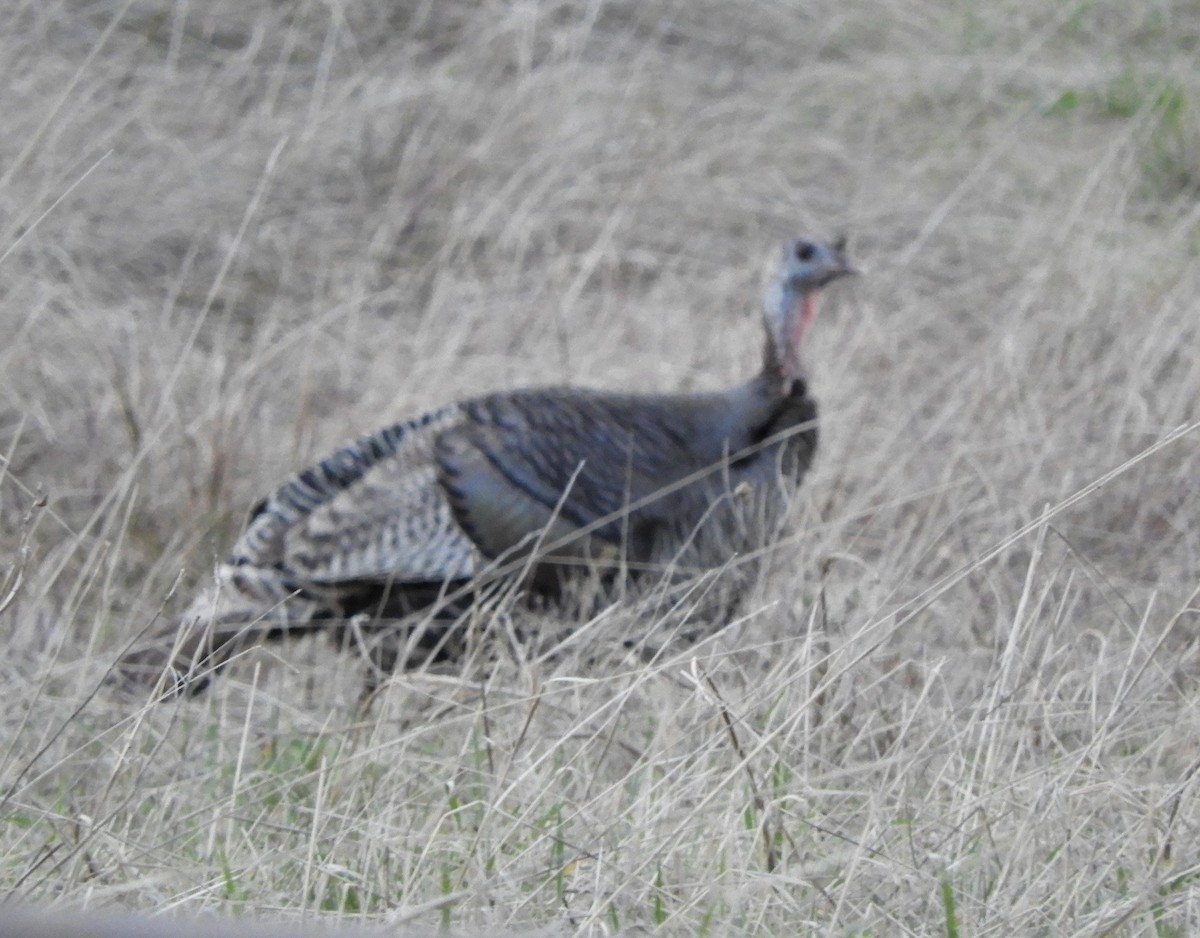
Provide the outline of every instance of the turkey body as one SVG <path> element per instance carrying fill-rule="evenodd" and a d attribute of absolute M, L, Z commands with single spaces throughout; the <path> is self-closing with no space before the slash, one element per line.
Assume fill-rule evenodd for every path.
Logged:
<path fill-rule="evenodd" d="M 532 592 L 558 597 L 580 570 L 602 569 L 633 579 L 710 569 L 763 545 L 809 466 L 818 444 L 817 411 L 793 348 L 812 307 L 803 302 L 833 276 L 850 271 L 840 249 L 794 241 L 785 252 L 784 291 L 769 304 L 764 369 L 750 381 L 726 390 L 697 394 L 635 395 L 560 387 L 503 392 L 459 402 L 361 438 L 288 480 L 258 505 L 211 588 L 197 597 L 175 630 L 127 657 L 124 665 L 155 675 L 170 673 L 178 686 L 198 689 L 231 655 L 252 641 L 327 628 L 357 616 L 392 622 L 425 613 L 452 622 L 483 583 L 515 579 Z M 404 663 L 414 663 L 445 647 L 448 625 L 429 632 L 421 655 L 410 649 Z M 813 263 L 796 245 L 822 252 Z"/>
<path fill-rule="evenodd" d="M 555 388 L 497 394 L 457 404 L 365 437 L 289 480 L 258 508 L 232 553 L 231 566 L 269 572 L 281 588 L 268 594 L 275 601 L 312 587 L 336 590 L 375 581 L 397 585 L 469 580 L 490 564 L 541 547 L 546 563 L 616 552 L 638 565 L 666 559 L 721 495 L 748 484 L 757 488 L 786 478 L 794 485 L 810 463 L 817 444 L 816 405 L 803 384 L 778 401 L 771 401 L 757 381 L 729 393 L 698 396 L 634 396 Z"/>

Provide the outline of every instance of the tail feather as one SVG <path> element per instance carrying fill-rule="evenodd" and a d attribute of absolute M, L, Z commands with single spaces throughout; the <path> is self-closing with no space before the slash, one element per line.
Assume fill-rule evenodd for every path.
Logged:
<path fill-rule="evenodd" d="M 328 626 L 329 600 L 315 597 L 290 587 L 279 571 L 242 565 L 226 564 L 220 566 L 215 584 L 200 592 L 177 623 L 130 651 L 121 661 L 120 673 L 127 682 L 142 684 L 161 682 L 161 688 L 168 696 L 199 692 L 234 657 L 264 642 L 305 634 Z"/>
<path fill-rule="evenodd" d="M 455 625 L 475 596 L 463 580 L 392 584 L 376 581 L 351 581 L 331 586 L 295 586 L 281 570 L 237 562 L 221 564 L 214 582 L 196 596 L 184 614 L 169 628 L 159 631 L 124 656 L 117 669 L 125 685 L 157 685 L 166 697 L 199 693 L 233 658 L 263 643 L 324 631 L 336 644 L 360 644 L 361 637 L 392 633 L 391 641 L 369 641 L 364 649 L 380 672 L 390 672 L 402 661 L 405 668 L 452 657 L 459 653 Z"/>

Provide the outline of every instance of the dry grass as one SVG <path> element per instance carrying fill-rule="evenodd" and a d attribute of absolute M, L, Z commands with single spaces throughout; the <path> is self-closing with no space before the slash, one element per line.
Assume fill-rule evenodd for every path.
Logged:
<path fill-rule="evenodd" d="M 0 593 L 5 713 L 0 722 L 0 881 L 11 898 L 76 906 L 481 927 L 553 924 L 590 935 L 656 926 L 662 934 L 1192 935 L 1200 931 L 1199 697 L 1200 547 L 1200 72 L 1200 12 L 1190 3 L 721 2 L 710 0 L 311 2 L 54 1 L 9 4 L 0 15 L 0 330 Z M 755 367 L 759 268 L 782 236 L 848 230 L 870 275 L 832 297 L 810 354 L 823 412 L 823 448 L 789 539 L 740 623 L 696 649 L 669 646 L 655 659 L 582 661 L 616 632 L 654 625 L 617 606 L 598 618 L 557 659 L 398 677 L 364 713 L 353 706 L 361 664 L 316 642 L 258 654 L 201 698 L 152 707 L 103 684 L 119 651 L 205 578 L 250 504 L 288 471 L 382 422 L 482 389 L 564 381 L 644 389 L 717 387 Z"/>

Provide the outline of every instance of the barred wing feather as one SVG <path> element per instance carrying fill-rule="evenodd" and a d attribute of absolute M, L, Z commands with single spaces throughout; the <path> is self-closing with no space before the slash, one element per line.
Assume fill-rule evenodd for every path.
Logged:
<path fill-rule="evenodd" d="M 455 523 L 449 506 L 436 483 L 437 469 L 431 454 L 439 433 L 462 419 L 458 406 L 451 406 L 362 439 L 288 481 L 262 505 L 233 550 L 233 564 L 276 568 L 299 587 L 309 584 L 332 586 L 345 581 L 435 582 L 470 578 L 479 565 L 479 552 Z"/>

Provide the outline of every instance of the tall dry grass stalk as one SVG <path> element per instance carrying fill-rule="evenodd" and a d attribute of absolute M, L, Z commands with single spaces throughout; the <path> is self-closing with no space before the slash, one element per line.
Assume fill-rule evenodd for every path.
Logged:
<path fill-rule="evenodd" d="M 0 625 L 5 708 L 0 727 L 0 881 L 11 900 L 91 908 L 471 928 L 547 924 L 592 935 L 655 927 L 665 934 L 1189 935 L 1200 929 L 1197 676 L 1200 573 L 1200 73 L 1200 14 L 1192 3 L 786 3 L 659 0 L 276 3 L 58 0 L 0 11 Z M 582 618 L 553 657 L 508 652 L 449 671 L 397 676 L 364 711 L 354 704 L 363 664 L 316 641 L 251 654 L 206 696 L 153 707 L 104 683 L 123 647 L 183 607 L 256 499 L 288 472 L 384 422 L 484 389 L 562 382 L 645 390 L 720 386 L 755 367 L 759 267 L 783 236 L 847 230 L 869 275 L 833 301 L 812 335 L 814 386 L 823 406 L 822 449 L 787 538 L 736 623 L 701 645 L 624 655 L 620 641 L 664 622 L 632 603 Z"/>

